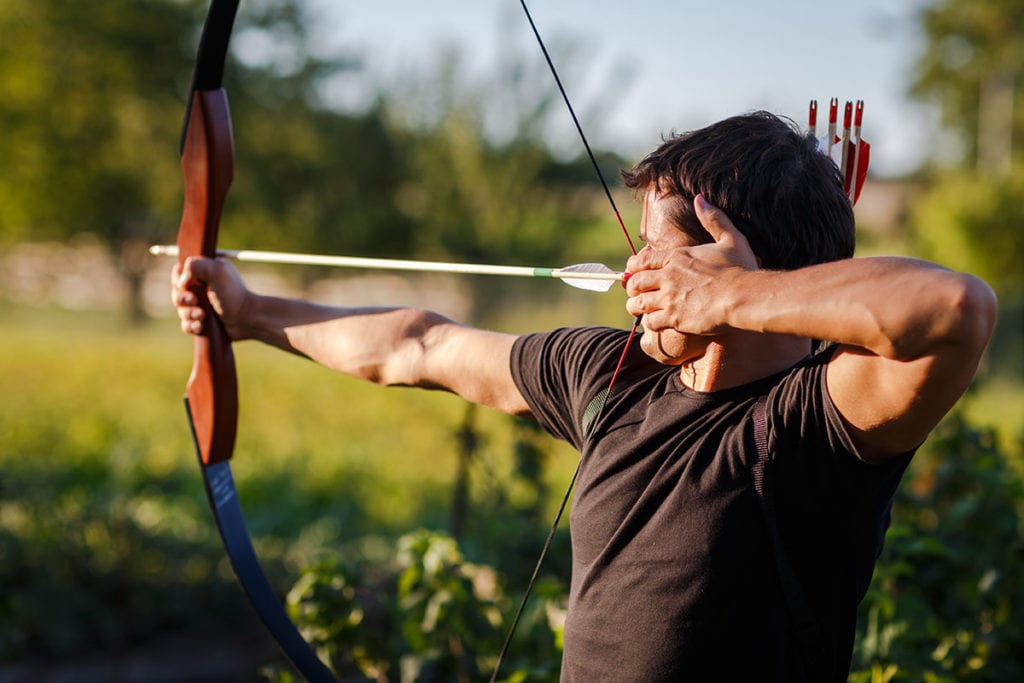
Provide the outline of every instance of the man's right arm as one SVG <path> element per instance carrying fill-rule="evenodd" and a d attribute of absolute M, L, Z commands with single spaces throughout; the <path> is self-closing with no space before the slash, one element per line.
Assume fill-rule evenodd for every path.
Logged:
<path fill-rule="evenodd" d="M 235 269 L 224 260 L 190 259 L 181 273 L 176 267 L 172 277 L 172 295 L 184 332 L 195 334 L 201 332 L 205 316 L 189 286 L 207 286 L 212 306 L 224 322 L 231 340 L 255 339 L 305 357 L 344 374 L 386 386 L 407 386 L 450 391 L 470 401 L 512 414 L 529 415 L 529 409 L 512 378 L 509 363 L 514 336 L 467 327 L 434 312 L 409 308 L 354 308 L 327 306 L 304 301 L 259 295 L 247 289 Z"/>

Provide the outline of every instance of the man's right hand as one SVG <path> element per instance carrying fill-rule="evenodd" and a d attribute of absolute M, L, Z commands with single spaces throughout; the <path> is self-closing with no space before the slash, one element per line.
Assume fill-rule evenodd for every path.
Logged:
<path fill-rule="evenodd" d="M 171 272 L 172 302 L 177 310 L 183 332 L 194 335 L 202 333 L 207 312 L 199 305 L 199 293 L 205 289 L 214 313 L 220 317 L 230 338 L 235 341 L 249 337 L 244 319 L 244 315 L 254 295 L 246 287 L 237 270 L 224 259 L 212 259 L 200 257 L 193 257 L 186 260 L 183 268 L 176 264 Z"/>

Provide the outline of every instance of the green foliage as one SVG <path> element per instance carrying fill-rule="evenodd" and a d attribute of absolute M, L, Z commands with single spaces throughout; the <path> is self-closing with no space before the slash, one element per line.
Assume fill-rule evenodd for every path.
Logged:
<path fill-rule="evenodd" d="M 985 279 L 1003 296 L 1018 300 L 1024 299 L 1024 270 L 1020 263 L 1020 254 L 1024 253 L 1024 232 L 1018 228 L 1024 223 L 1024 165 L 1018 165 L 1010 175 L 995 177 L 969 172 L 941 174 L 923 197 L 914 204 L 911 220 L 919 253 L 958 270 L 975 274 Z"/>
<path fill-rule="evenodd" d="M 33 654 L 59 659 L 85 651 L 108 652 L 121 650 L 162 633 L 177 631 L 205 617 L 207 623 L 236 622 L 246 616 L 244 601 L 226 573 L 215 530 L 211 527 L 190 457 L 175 460 L 175 455 L 188 454 L 187 442 L 171 437 L 177 430 L 165 421 L 160 393 L 174 398 L 180 392 L 129 335 L 101 331 L 108 320 L 96 320 L 97 326 L 29 328 L 6 310 L 5 330 L 19 330 L 0 341 L 0 382 L 9 390 L 0 394 L 0 596 L 0 661 Z M 80 352 L 91 347 L 96 352 L 90 357 Z"/>
<path fill-rule="evenodd" d="M 1024 253 L 1024 232 L 1017 227 L 1024 223 L 1024 164 L 1017 164 L 1008 175 L 994 175 L 968 171 L 950 171 L 937 175 L 927 191 L 913 205 L 910 220 L 917 253 L 952 268 L 978 275 L 991 284 L 1000 297 L 1000 313 L 994 337 L 988 351 L 990 366 L 999 367 L 1005 375 L 1019 381 L 1024 375 L 1024 274 L 1019 255 Z M 1024 436 L 1023 410 L 1018 399 L 1010 421 L 1017 427 L 1015 437 Z"/>
<path fill-rule="evenodd" d="M 545 127 L 556 113 L 565 135 L 576 137 L 539 55 L 533 62 L 511 54 L 502 55 L 503 67 L 477 84 L 472 83 L 457 52 L 447 52 L 429 69 L 413 75 L 403 89 L 385 98 L 387 118 L 404 154 L 407 174 L 396 198 L 401 211 L 416 224 L 411 249 L 427 258 L 459 258 L 482 262 L 559 264 L 566 258 L 580 258 L 572 249 L 583 245 L 588 259 L 601 260 L 593 244 L 585 244 L 581 237 L 598 223 L 614 241 L 614 255 L 622 255 L 621 238 L 602 219 L 610 214 L 594 174 L 579 145 L 572 146 L 581 156 L 568 162 L 557 159 L 544 139 Z M 601 156 L 606 177 L 615 185 L 624 160 L 608 153 Z M 502 136 L 489 130 L 494 119 L 501 119 L 508 134 Z"/>
<path fill-rule="evenodd" d="M 909 478 L 901 487 L 891 528 L 871 588 L 860 609 L 860 630 L 851 681 L 855 683 L 883 681 L 985 682 L 1020 680 L 1024 675 L 1024 491 L 1020 477 L 1009 468 L 991 430 L 974 428 L 955 413 L 942 424 L 914 462 Z"/>
<path fill-rule="evenodd" d="M 945 124 L 959 135 L 967 152 L 964 160 L 967 166 L 974 166 L 978 153 L 979 130 L 989 107 L 1001 105 L 985 100 L 983 94 L 995 87 L 1005 87 L 1011 99 L 1020 102 L 1024 92 L 1024 5 L 1018 0 L 935 0 L 920 9 L 920 22 L 926 38 L 926 45 L 918 60 L 912 91 L 915 96 L 939 103 Z M 1012 156 L 1019 159 L 1024 150 L 1024 109 L 1011 106 L 1011 133 L 1004 142 L 1012 147 Z"/>
<path fill-rule="evenodd" d="M 369 586 L 360 571 L 337 559 L 321 561 L 307 569 L 288 595 L 288 608 L 303 632 L 339 673 L 357 671 L 373 680 L 411 682 L 484 680 L 491 672 L 504 637 L 500 608 L 510 606 L 493 568 L 466 562 L 455 540 L 444 534 L 422 530 L 401 536 L 388 572 L 374 567 L 376 578 Z M 508 681 L 557 681 L 563 611 L 559 606 L 564 600 L 562 588 L 542 583 L 521 623 L 511 654 L 502 669 Z"/>
<path fill-rule="evenodd" d="M 410 653 L 402 656 L 402 679 L 427 680 L 438 678 L 461 680 L 477 680 L 481 672 L 477 662 L 482 653 L 493 653 L 500 641 L 499 616 L 494 605 L 497 587 L 494 572 L 466 563 L 454 540 L 443 535 L 423 531 L 402 537 L 398 542 L 397 564 L 400 572 L 397 581 L 397 605 L 400 611 L 401 630 Z"/>
<path fill-rule="evenodd" d="M 0 31 L 5 37 L 0 50 L 0 123 L 5 131 L 6 153 L 0 161 L 0 238 L 63 239 L 82 232 L 93 233 L 115 248 L 129 238 L 150 242 L 176 224 L 182 202 L 179 163 L 175 154 L 199 28 L 208 2 L 114 0 L 99 4 L 43 1 L 28 4 L 0 3 Z M 342 135 L 347 143 L 359 138 L 360 130 L 343 116 L 319 117 L 314 88 L 319 80 L 353 65 L 349 57 L 315 58 L 305 48 L 307 19 L 293 0 L 276 0 L 262 3 L 242 3 L 234 38 L 243 42 L 263 37 L 274 42 L 276 55 L 288 54 L 288 65 L 244 63 L 230 58 L 228 78 L 233 80 L 232 101 L 244 111 L 272 107 L 287 108 L 288 119 L 278 113 L 273 133 L 246 140 L 240 149 L 260 149 L 258 139 L 275 141 L 242 161 L 261 162 L 265 187 L 297 167 L 316 166 L 303 158 L 342 157 L 335 140 Z M 266 209 L 273 194 L 258 186 L 249 194 L 245 175 L 239 193 Z M 289 149 L 287 164 L 279 147 L 276 156 L 266 150 L 275 144 Z M 252 118 L 243 117 L 241 131 L 248 133 Z M 350 178 L 362 168 L 342 173 Z"/>
<path fill-rule="evenodd" d="M 127 329 L 110 315 L 18 311 L 6 305 L 0 315 L 5 332 L 0 344 L 0 428 L 0 662 L 35 657 L 60 662 L 85 654 L 120 653 L 167 634 L 258 628 L 231 573 L 204 500 L 180 400 L 191 357 L 190 345 L 171 320 L 149 329 Z M 463 402 L 438 393 L 389 391 L 331 376 L 312 363 L 244 343 L 236 347 L 241 387 L 241 429 L 232 469 L 257 551 L 273 583 L 281 588 L 330 547 L 362 569 L 363 583 L 350 579 L 362 599 L 385 572 L 392 572 L 393 538 L 425 523 L 443 528 L 457 449 L 451 435 L 462 416 Z M 530 543 L 531 554 L 543 533 L 526 524 L 501 525 L 502 505 L 477 505 L 466 535 L 476 554 L 500 560 L 502 546 Z M 481 410 L 476 427 L 487 446 L 480 454 L 499 481 L 512 470 L 512 427 L 505 417 Z M 567 482 L 573 459 L 549 461 L 544 472 L 556 482 Z M 474 502 L 491 495 L 492 481 L 478 476 L 469 489 Z M 381 611 L 366 609 L 363 624 L 375 624 Z M 387 594 L 378 603 L 392 604 Z"/>
<path fill-rule="evenodd" d="M 353 666 L 372 678 L 378 678 L 386 674 L 390 640 L 394 639 L 390 634 L 380 632 L 381 619 L 366 621 L 366 612 L 379 608 L 380 599 L 365 588 L 362 572 L 338 558 L 323 559 L 304 569 L 300 578 L 288 593 L 286 603 L 289 614 L 295 623 L 300 624 L 302 634 L 315 649 L 322 660 L 334 662 L 339 671 Z"/>
<path fill-rule="evenodd" d="M 167 0 L 144 3 L 116 0 L 104 4 L 47 2 L 0 3 L 0 34 L 6 36 L 0 47 L 0 124 L 5 132 L 5 153 L 0 160 L 0 238 L 11 241 L 29 235 L 54 239 L 89 230 L 113 242 L 130 237 L 171 205 L 179 171 L 168 141 L 175 139 L 178 122 L 167 114 L 178 107 L 174 85 L 183 67 L 176 61 L 178 42 L 169 42 L 170 50 L 162 49 L 168 35 L 183 35 L 191 23 L 191 15 L 181 3 Z"/>

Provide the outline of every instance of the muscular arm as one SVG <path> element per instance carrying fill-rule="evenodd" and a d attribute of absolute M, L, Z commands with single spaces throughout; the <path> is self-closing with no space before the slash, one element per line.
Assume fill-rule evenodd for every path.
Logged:
<path fill-rule="evenodd" d="M 973 378 L 995 323 L 996 303 L 992 291 L 982 280 L 919 260 L 903 258 L 862 258 L 845 260 L 792 271 L 765 271 L 752 268 L 750 246 L 722 212 L 697 202 L 696 211 L 716 243 L 666 251 L 648 251 L 630 260 L 629 309 L 632 314 L 646 314 L 645 325 L 693 334 L 727 336 L 730 330 L 770 333 L 830 341 L 840 344 L 827 369 L 827 386 L 832 399 L 865 458 L 880 459 L 914 449 L 960 397 Z"/>
<path fill-rule="evenodd" d="M 353 308 L 326 306 L 300 300 L 263 296 L 247 290 L 232 265 L 220 260 L 191 259 L 182 275 L 174 271 L 172 296 L 185 332 L 200 333 L 204 316 L 188 286 L 208 284 L 212 304 L 224 323 L 232 340 L 255 339 L 315 361 L 338 372 L 385 386 L 408 386 L 449 391 L 474 402 L 512 414 L 528 415 L 528 408 L 512 379 L 508 363 L 515 336 L 470 328 L 430 311 L 407 308 Z"/>
<path fill-rule="evenodd" d="M 830 396 L 866 457 L 881 457 L 902 453 L 919 445 L 971 383 L 995 322 L 995 302 L 991 291 L 980 279 L 917 260 L 898 258 L 858 258 L 787 272 L 747 271 L 735 279 L 727 309 L 727 325 L 738 328 L 820 339 L 841 344 L 827 368 L 827 384 Z"/>

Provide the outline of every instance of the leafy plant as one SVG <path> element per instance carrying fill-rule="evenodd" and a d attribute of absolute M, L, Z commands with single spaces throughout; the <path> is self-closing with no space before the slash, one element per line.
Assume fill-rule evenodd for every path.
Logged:
<path fill-rule="evenodd" d="M 495 569 L 466 562 L 455 540 L 446 534 L 421 530 L 400 537 L 390 569 L 367 582 L 362 571 L 338 560 L 323 560 L 308 568 L 289 594 L 288 605 L 292 617 L 324 658 L 339 672 L 356 672 L 375 680 L 411 682 L 440 681 L 475 681 L 485 679 L 493 668 L 504 637 L 502 613 L 514 605 L 504 594 Z M 560 657 L 564 586 L 542 582 L 520 625 L 510 659 L 503 668 L 507 681 L 557 681 Z M 288 673 L 280 670 L 273 673 L 279 683 L 287 679 Z"/>
<path fill-rule="evenodd" d="M 860 630 L 851 682 L 876 683 L 887 681 L 976 682 L 1021 680 L 1024 675 L 1024 525 L 1020 524 L 1024 493 L 1021 482 L 998 450 L 994 432 L 969 425 L 959 414 L 946 419 L 918 456 L 907 482 L 901 487 L 894 514 L 897 523 L 891 528 L 868 595 L 860 608 Z"/>

